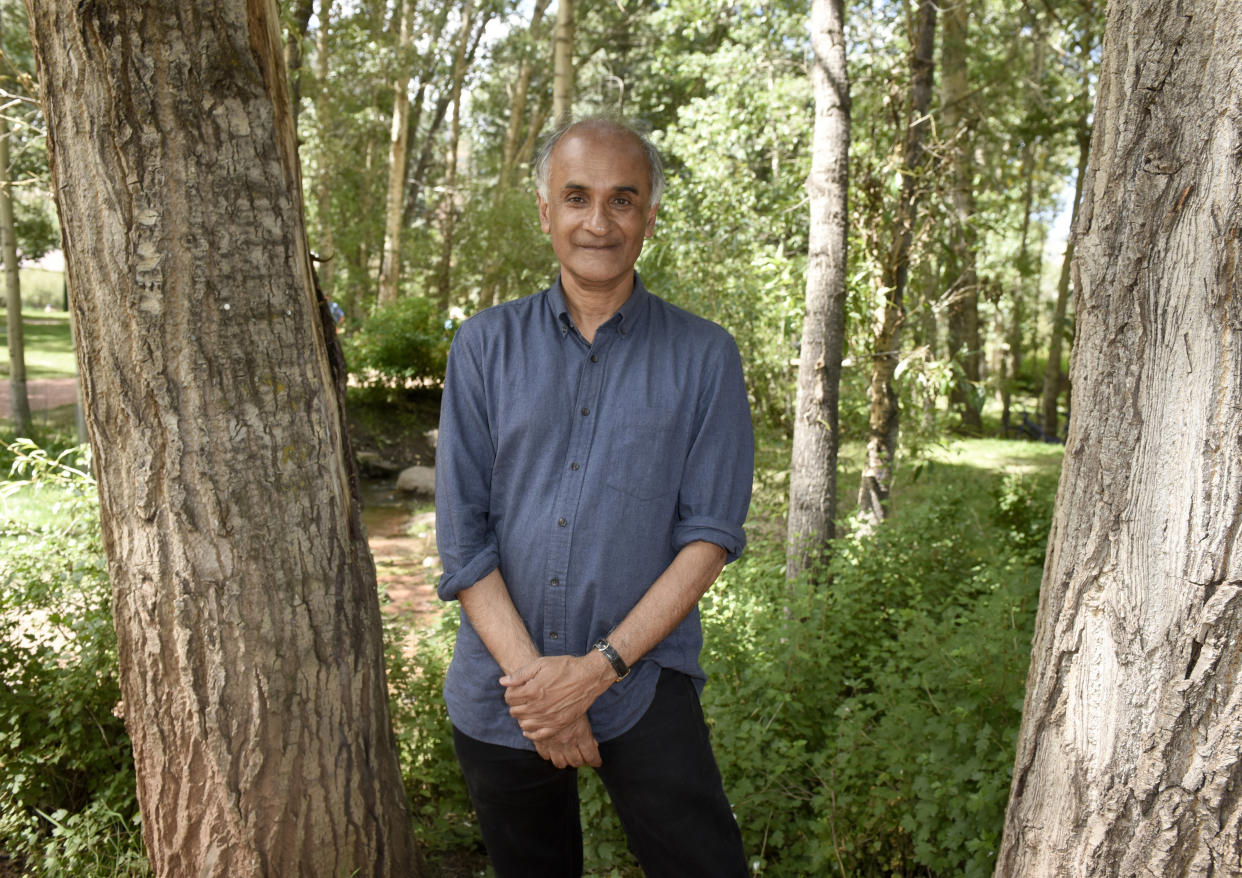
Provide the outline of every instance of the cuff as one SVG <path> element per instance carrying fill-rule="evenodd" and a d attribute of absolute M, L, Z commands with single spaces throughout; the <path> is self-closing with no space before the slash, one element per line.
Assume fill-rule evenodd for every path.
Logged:
<path fill-rule="evenodd" d="M 488 546 L 472 558 L 463 566 L 452 572 L 447 572 L 442 575 L 438 584 L 437 593 L 441 600 L 448 601 L 455 600 L 459 592 L 474 585 L 499 566 L 499 555 L 495 546 Z"/>
<path fill-rule="evenodd" d="M 726 563 L 730 563 L 738 558 L 746 545 L 746 537 L 742 526 L 724 520 L 701 517 L 682 520 L 675 526 L 672 537 L 674 554 L 678 552 L 688 544 L 695 541 L 704 541 L 714 543 L 726 551 Z"/>

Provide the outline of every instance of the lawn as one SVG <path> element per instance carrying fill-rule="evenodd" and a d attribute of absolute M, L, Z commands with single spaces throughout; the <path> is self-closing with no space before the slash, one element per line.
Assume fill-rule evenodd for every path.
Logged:
<path fill-rule="evenodd" d="M 68 314 L 61 312 L 23 310 L 23 331 L 27 379 L 73 377 L 76 373 L 76 363 Z M 0 343 L 5 349 L 0 365 L 0 375 L 7 377 L 9 373 L 9 358 L 7 346 L 7 321 L 0 323 Z"/>

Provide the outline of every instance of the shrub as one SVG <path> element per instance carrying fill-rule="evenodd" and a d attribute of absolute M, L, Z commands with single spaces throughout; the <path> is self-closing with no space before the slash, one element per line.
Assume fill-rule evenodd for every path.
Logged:
<path fill-rule="evenodd" d="M 130 742 L 115 709 L 120 701 L 115 636 L 111 622 L 110 589 L 100 541 L 94 488 L 83 448 L 50 456 L 27 441 L 9 445 L 14 474 L 25 478 L 5 483 L 5 492 L 44 492 L 58 503 L 57 524 L 31 525 L 9 522 L 0 529 L 0 756 L 0 847 L 23 860 L 29 872 L 38 875 L 148 875 L 141 845 Z"/>
<path fill-rule="evenodd" d="M 345 338 L 344 348 L 350 372 L 368 384 L 403 385 L 411 381 L 441 383 L 443 379 L 453 327 L 446 322 L 437 305 L 426 297 L 404 296 L 374 312 L 354 335 Z"/>

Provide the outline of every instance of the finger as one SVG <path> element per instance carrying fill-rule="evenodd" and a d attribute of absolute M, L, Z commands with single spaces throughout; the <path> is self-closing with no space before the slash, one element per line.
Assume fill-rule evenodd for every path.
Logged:
<path fill-rule="evenodd" d="M 528 681 L 534 677 L 538 670 L 538 662 L 533 662 L 509 674 L 503 676 L 498 680 L 502 686 L 509 687 L 518 686 Z"/>

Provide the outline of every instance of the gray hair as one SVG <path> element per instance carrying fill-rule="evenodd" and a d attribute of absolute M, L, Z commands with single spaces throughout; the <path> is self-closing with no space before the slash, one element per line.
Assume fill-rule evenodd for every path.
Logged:
<path fill-rule="evenodd" d="M 607 117 L 592 117 L 562 125 L 546 138 L 534 160 L 534 168 L 537 192 L 547 201 L 551 156 L 556 146 L 565 135 L 578 128 L 600 129 L 632 138 L 641 148 L 649 165 L 650 202 L 653 207 L 659 205 L 666 185 L 666 179 L 660 154 L 650 140 L 629 123 L 615 118 Z"/>

